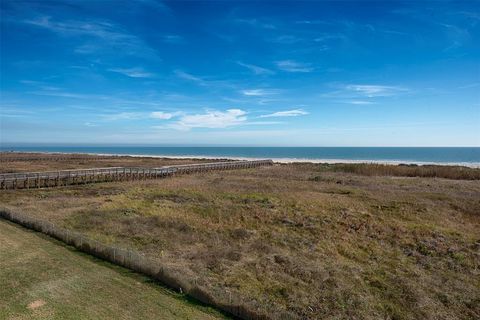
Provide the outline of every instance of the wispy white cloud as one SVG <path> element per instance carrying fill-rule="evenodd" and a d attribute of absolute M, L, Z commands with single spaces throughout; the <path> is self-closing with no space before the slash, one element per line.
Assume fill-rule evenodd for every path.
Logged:
<path fill-rule="evenodd" d="M 80 44 L 74 52 L 87 54 L 102 51 L 107 47 L 114 49 L 116 54 L 135 55 L 145 57 L 154 57 L 158 59 L 157 52 L 146 44 L 143 40 L 136 36 L 127 32 L 115 24 L 107 21 L 101 21 L 91 20 L 81 21 L 71 20 L 65 21 L 55 20 L 48 16 L 41 16 L 34 19 L 24 20 L 23 22 L 37 27 L 46 29 L 59 35 L 66 37 L 88 37 L 86 43 Z"/>
<path fill-rule="evenodd" d="M 336 40 L 348 40 L 347 36 L 343 34 L 339 33 L 330 33 L 332 34 L 327 33 L 323 33 L 323 34 L 318 35 L 312 40 L 315 42 L 324 42 Z"/>
<path fill-rule="evenodd" d="M 35 19 L 28 20 L 24 20 L 25 23 L 44 28 L 48 29 L 51 31 L 62 34 L 71 36 L 72 35 L 86 35 L 93 36 L 105 39 L 112 37 L 115 39 L 119 38 L 123 38 L 125 36 L 123 33 L 119 33 L 113 30 L 113 25 L 109 23 L 105 22 L 94 22 L 72 21 L 66 21 L 62 22 L 58 21 L 53 21 L 50 16 L 42 16 Z"/>
<path fill-rule="evenodd" d="M 236 84 L 230 80 L 215 79 L 214 77 L 194 75 L 185 71 L 176 69 L 174 72 L 175 76 L 181 79 L 185 80 L 190 81 L 197 84 L 197 85 L 211 88 L 216 89 L 223 88 L 236 89 Z"/>
<path fill-rule="evenodd" d="M 293 110 L 288 110 L 275 112 L 270 114 L 262 115 L 261 114 L 260 118 L 281 117 L 293 117 L 305 115 L 308 115 L 309 113 L 301 109 L 295 109 Z"/>
<path fill-rule="evenodd" d="M 103 99 L 106 97 L 99 95 L 78 93 L 66 92 L 59 90 L 40 90 L 38 91 L 31 91 L 26 93 L 43 96 L 47 96 L 63 98 L 82 99 Z"/>
<path fill-rule="evenodd" d="M 249 96 L 264 96 L 278 94 L 279 92 L 279 90 L 273 89 L 249 89 L 245 90 L 243 90 L 240 92 L 244 95 Z"/>
<path fill-rule="evenodd" d="M 347 101 L 343 101 L 343 103 L 346 103 L 356 105 L 370 105 L 375 104 L 375 103 L 371 101 L 359 100 L 349 100 Z"/>
<path fill-rule="evenodd" d="M 265 105 L 276 102 L 283 100 L 281 99 L 264 98 L 262 98 L 257 101 L 257 103 L 260 105 Z"/>
<path fill-rule="evenodd" d="M 111 121 L 124 120 L 128 120 L 141 119 L 145 117 L 144 113 L 140 112 L 120 112 L 122 113 L 111 114 L 105 115 L 103 116 L 105 120 Z"/>
<path fill-rule="evenodd" d="M 178 120 L 173 123 L 169 124 L 168 127 L 179 130 L 189 130 L 193 128 L 225 128 L 239 125 L 247 121 L 246 112 L 240 109 L 229 109 L 225 111 L 208 110 L 204 113 L 198 114 L 194 114 L 182 115 Z"/>
<path fill-rule="evenodd" d="M 246 68 L 253 72 L 254 74 L 259 75 L 270 75 L 275 73 L 273 71 L 266 68 L 251 64 L 244 63 L 240 61 L 238 61 L 237 64 Z"/>
<path fill-rule="evenodd" d="M 322 94 L 323 97 L 331 98 L 335 98 L 337 102 L 361 105 L 373 104 L 375 98 L 389 97 L 393 97 L 408 94 L 414 92 L 410 89 L 399 85 L 367 84 L 342 84 L 344 85 L 333 84 L 332 86 L 337 88 L 337 90 Z"/>
<path fill-rule="evenodd" d="M 188 113 L 180 111 L 170 112 L 163 111 L 145 112 L 124 112 L 107 114 L 102 116 L 102 121 L 135 121 L 147 119 L 154 119 L 167 122 L 163 125 L 154 126 L 153 128 L 160 129 L 172 129 L 182 131 L 188 131 L 194 128 L 223 129 L 236 126 L 255 125 L 273 125 L 283 123 L 278 121 L 248 121 L 247 112 L 241 109 L 228 109 L 224 111 L 218 110 L 207 110 L 202 113 Z M 289 112 L 279 112 L 278 115 L 271 115 L 271 117 L 277 117 L 296 116 L 295 110 L 292 110 L 290 115 Z M 97 125 L 95 123 L 89 122 L 84 125 L 89 126 Z M 268 114 L 266 117 L 270 117 Z"/>
<path fill-rule="evenodd" d="M 24 108 L 17 106 L 14 104 L 12 105 L 3 103 L 0 109 L 0 118 L 2 117 L 17 118 L 23 118 L 30 117 L 35 115 L 35 112 L 34 112 L 30 110 L 25 110 Z"/>
<path fill-rule="evenodd" d="M 272 125 L 283 124 L 286 122 L 278 121 L 250 121 L 244 124 L 247 125 Z"/>
<path fill-rule="evenodd" d="M 279 69 L 283 71 L 290 72 L 295 72 L 306 73 L 314 71 L 314 68 L 309 64 L 299 62 L 292 60 L 280 60 L 282 61 L 277 61 L 276 64 Z"/>
<path fill-rule="evenodd" d="M 167 120 L 172 119 L 172 118 L 181 114 L 180 112 L 172 112 L 174 113 L 168 112 L 160 111 L 150 112 L 150 118 L 158 119 L 163 120 Z"/>
<path fill-rule="evenodd" d="M 38 86 L 43 84 L 43 82 L 31 80 L 20 80 L 19 82 L 23 84 L 32 85 Z"/>
<path fill-rule="evenodd" d="M 123 112 L 106 114 L 102 116 L 103 120 L 109 121 L 128 120 L 138 120 L 151 119 L 166 120 L 170 120 L 174 118 L 184 114 L 184 113 L 179 111 L 171 112 L 159 111 L 147 112 L 140 111 L 136 112 Z"/>
<path fill-rule="evenodd" d="M 80 54 L 92 54 L 101 50 L 102 50 L 102 48 L 103 44 L 99 43 L 100 44 L 87 43 L 77 46 L 74 50 L 74 52 Z"/>
<path fill-rule="evenodd" d="M 60 91 L 61 89 L 61 88 L 54 86 L 52 86 L 47 83 L 39 81 L 27 80 L 20 80 L 19 82 L 23 84 L 36 87 L 39 89 L 46 91 Z"/>
<path fill-rule="evenodd" d="M 396 30 L 387 29 L 383 26 L 377 24 L 373 25 L 368 23 L 360 23 L 350 20 L 337 19 L 328 21 L 324 20 L 308 20 L 296 21 L 296 24 L 308 26 L 319 25 L 333 27 L 338 30 L 342 31 L 340 33 L 322 34 L 313 39 L 314 41 L 319 42 L 330 40 L 341 40 L 346 41 L 355 34 L 375 33 L 379 35 L 384 34 L 383 36 L 387 35 L 404 36 L 409 34 L 409 33 Z"/>
<path fill-rule="evenodd" d="M 471 41 L 471 35 L 468 29 L 451 24 L 443 23 L 439 23 L 445 30 L 446 35 L 450 42 L 448 46 L 443 50 L 444 52 L 451 51 L 460 47 Z"/>
<path fill-rule="evenodd" d="M 393 10 L 392 13 L 404 16 L 431 26 L 438 30 L 435 30 L 436 34 L 444 34 L 444 52 L 451 52 L 466 45 L 470 44 L 474 41 L 473 36 L 475 33 L 474 29 L 478 23 L 480 15 L 478 13 L 454 12 L 449 10 L 445 11 L 439 10 L 434 7 L 422 8 L 422 10 L 415 8 L 405 8 Z M 460 19 L 457 17 L 463 17 Z"/>
<path fill-rule="evenodd" d="M 135 78 L 150 78 L 155 76 L 155 74 L 146 71 L 142 68 L 113 68 L 108 70 L 114 72 L 130 77 Z"/>
<path fill-rule="evenodd" d="M 175 70 L 174 73 L 178 78 L 194 82 L 200 85 L 206 86 L 205 85 L 207 84 L 205 80 L 199 77 L 193 75 L 189 73 L 185 72 L 181 70 Z"/>
<path fill-rule="evenodd" d="M 382 97 L 393 96 L 398 94 L 407 92 L 408 90 L 405 88 L 400 86 L 378 85 L 352 84 L 347 86 L 346 84 L 345 89 L 351 92 L 353 92 L 366 97 Z"/>

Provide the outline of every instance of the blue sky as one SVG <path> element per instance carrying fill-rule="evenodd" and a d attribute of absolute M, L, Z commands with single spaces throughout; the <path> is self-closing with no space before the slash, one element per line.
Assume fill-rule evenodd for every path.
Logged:
<path fill-rule="evenodd" d="M 121 144 L 256 145 L 285 146 L 480 146 L 480 1 L 336 2 L 248 2 L 244 1 L 192 2 L 144 0 L 134 1 L 2 1 L 1 6 L 0 143 Z"/>

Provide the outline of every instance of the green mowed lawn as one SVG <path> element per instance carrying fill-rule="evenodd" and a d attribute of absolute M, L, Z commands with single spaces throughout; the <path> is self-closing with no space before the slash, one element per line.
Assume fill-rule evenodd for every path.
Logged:
<path fill-rule="evenodd" d="M 33 232 L 0 219 L 0 319 L 219 319 L 225 317 L 208 307 L 199 305 L 151 281 L 147 278 L 79 252 L 39 233 Z"/>

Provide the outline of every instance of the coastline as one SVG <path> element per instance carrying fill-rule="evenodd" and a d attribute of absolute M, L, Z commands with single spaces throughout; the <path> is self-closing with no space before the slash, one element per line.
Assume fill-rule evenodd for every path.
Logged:
<path fill-rule="evenodd" d="M 7 152 L 3 151 L 0 153 L 6 153 L 10 154 L 15 153 L 38 154 L 61 154 L 94 155 L 98 156 L 127 157 L 163 158 L 166 159 L 182 159 L 223 160 L 261 160 L 270 159 L 275 163 L 281 164 L 302 163 L 307 163 L 318 164 L 322 163 L 329 164 L 371 164 L 394 165 L 416 165 L 420 166 L 424 165 L 443 166 L 460 166 L 472 168 L 480 168 L 480 162 L 435 162 L 408 160 L 393 160 L 371 159 L 323 159 L 317 158 L 313 159 L 309 158 L 265 158 L 249 157 L 227 156 L 218 156 L 220 157 L 205 155 L 162 155 L 140 154 L 102 153 L 80 152 L 57 152 L 35 151 Z"/>

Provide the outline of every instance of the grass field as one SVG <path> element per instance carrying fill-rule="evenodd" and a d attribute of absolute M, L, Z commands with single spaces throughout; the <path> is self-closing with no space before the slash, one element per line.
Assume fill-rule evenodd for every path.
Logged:
<path fill-rule="evenodd" d="M 70 160 L 68 155 L 47 155 L 31 153 L 0 153 L 0 158 L 6 159 L 11 158 L 20 157 L 27 160 L 22 161 L 6 161 L 0 162 L 0 173 L 33 172 L 55 170 L 64 170 L 75 169 L 92 168 L 115 167 L 119 166 L 132 167 L 158 167 L 167 165 L 199 163 L 204 162 L 212 162 L 216 160 L 198 159 L 180 159 L 158 158 L 141 157 L 115 156 L 97 159 L 93 156 L 83 155 L 83 159 Z M 46 160 L 45 157 L 54 159 L 61 158 L 61 160 Z M 40 157 L 43 160 L 35 160 Z M 80 155 L 74 155 L 78 157 Z"/>
<path fill-rule="evenodd" d="M 0 319 L 152 319 L 220 319 L 224 317 L 206 307 L 196 305 L 179 295 L 151 282 L 146 278 L 80 253 L 56 241 L 0 219 Z"/>
<path fill-rule="evenodd" d="M 455 168 L 404 168 L 358 165 L 289 164 L 254 169 L 179 176 L 163 180 L 105 183 L 38 190 L 9 190 L 0 193 L 0 204 L 81 232 L 101 241 L 137 250 L 174 268 L 187 280 L 194 280 L 212 289 L 238 293 L 255 301 L 264 311 L 287 310 L 304 319 L 474 319 L 480 318 L 480 182 L 477 169 Z"/>

